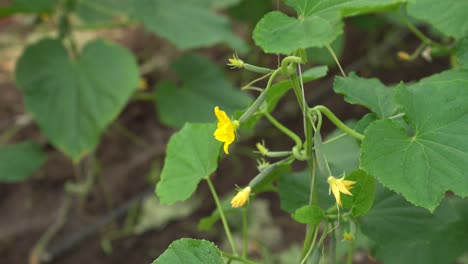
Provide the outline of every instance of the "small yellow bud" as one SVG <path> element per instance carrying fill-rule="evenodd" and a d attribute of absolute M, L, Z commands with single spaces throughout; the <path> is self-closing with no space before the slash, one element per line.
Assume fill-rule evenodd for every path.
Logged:
<path fill-rule="evenodd" d="M 148 85 L 147 81 L 143 78 L 141 78 L 139 82 L 138 89 L 138 90 L 142 91 L 146 91 L 148 89 Z"/>
<path fill-rule="evenodd" d="M 402 51 L 399 51 L 397 54 L 397 55 L 400 60 L 404 60 L 406 61 L 410 60 L 411 56 L 406 52 Z"/>
<path fill-rule="evenodd" d="M 250 186 L 247 187 L 241 190 L 239 190 L 235 197 L 231 200 L 231 206 L 234 208 L 239 208 L 243 206 L 249 199 L 251 188 Z"/>
<path fill-rule="evenodd" d="M 243 68 L 245 63 L 240 59 L 238 57 L 235 53 L 233 56 L 233 57 L 228 59 L 229 63 L 227 65 L 232 67 L 233 68 Z"/>
<path fill-rule="evenodd" d="M 351 233 L 345 232 L 343 235 L 343 241 L 353 241 L 354 239 L 353 235 Z"/>

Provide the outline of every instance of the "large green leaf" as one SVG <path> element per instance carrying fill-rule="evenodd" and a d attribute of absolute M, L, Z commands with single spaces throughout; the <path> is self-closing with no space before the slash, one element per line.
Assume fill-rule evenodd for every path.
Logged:
<path fill-rule="evenodd" d="M 379 186 L 373 208 L 359 220 L 363 233 L 376 242 L 375 254 L 377 258 L 385 263 L 443 264 L 454 263 L 455 259 L 466 251 L 468 247 L 468 215 L 465 210 L 468 206 L 468 200 L 454 199 L 446 200 L 436 211 L 434 215 L 423 209 L 416 207 L 405 201 L 403 197 Z"/>
<path fill-rule="evenodd" d="M 407 2 L 404 0 L 336 0 L 282 0 L 287 4 L 292 7 L 300 14 L 305 17 L 310 15 L 333 11 L 339 11 L 343 17 L 354 16 L 372 12 L 382 11 L 386 11 L 391 10 L 395 8 L 401 3 Z"/>
<path fill-rule="evenodd" d="M 99 137 L 106 127 L 117 115 L 122 109 L 138 84 L 139 74 L 135 59 L 129 51 L 115 44 L 101 41 L 94 41 L 87 44 L 74 61 L 69 57 L 68 52 L 59 40 L 45 39 L 26 48 L 17 65 L 16 76 L 19 87 L 23 92 L 27 109 L 31 112 L 38 123 L 43 133 L 49 138 L 51 142 L 76 161 L 80 159 L 84 154 L 95 149 L 99 141 Z"/>
<path fill-rule="evenodd" d="M 468 35 L 468 21 L 466 18 L 468 15 L 468 1 L 452 0 L 446 0 L 442 1 L 438 0 L 409 0 L 408 3 L 407 10 L 410 15 L 414 17 L 425 21 L 435 27 L 435 28 L 449 36 L 452 36 L 456 38 L 460 38 Z"/>
<path fill-rule="evenodd" d="M 224 262 L 220 252 L 216 246 L 213 243 L 206 240 L 201 240 L 186 238 L 182 238 L 171 243 L 171 244 L 165 252 L 152 263 L 155 264 L 219 264 L 223 264 Z"/>
<path fill-rule="evenodd" d="M 241 52 L 246 50 L 245 43 L 235 35 L 230 28 L 231 27 L 229 21 L 226 17 L 216 14 L 211 10 L 187 1 L 159 0 L 135 0 L 135 17 L 141 20 L 147 29 L 167 39 L 179 49 L 187 49 L 210 46 L 219 43 L 227 43 L 233 48 Z"/>
<path fill-rule="evenodd" d="M 42 150 L 39 144 L 32 142 L 19 143 L 19 144 L 4 146 L 0 146 L 0 182 L 20 182 L 31 176 L 36 170 L 40 168 L 47 158 L 46 154 Z"/>
<path fill-rule="evenodd" d="M 195 124 L 187 123 L 181 130 L 173 135 L 168 142 L 166 156 L 164 166 L 161 175 L 161 179 L 157 185 L 156 192 L 162 204 L 171 204 L 176 202 L 185 200 L 191 196 L 202 179 L 207 179 L 216 169 L 221 143 L 214 139 L 213 133 L 216 128 L 216 124 Z"/>
<path fill-rule="evenodd" d="M 456 47 L 456 53 L 458 60 L 458 61 L 462 67 L 467 68 L 468 68 L 468 36 L 467 36 L 462 39 L 459 40 Z"/>
<path fill-rule="evenodd" d="M 396 91 L 395 99 L 403 110 L 408 127 L 398 122 L 391 120 L 382 120 L 373 122 L 366 130 L 361 152 L 361 167 L 376 178 L 385 186 L 402 194 L 408 201 L 433 211 L 444 197 L 444 193 L 449 190 L 461 196 L 468 196 L 468 162 L 468 142 L 466 138 L 468 130 L 468 70 L 454 70 L 444 72 L 422 80 L 414 85 L 407 87 L 402 86 Z"/>
<path fill-rule="evenodd" d="M 89 24 L 93 24 L 104 23 L 114 21 L 125 21 L 129 19 L 133 14 L 133 9 L 134 7 L 133 0 L 79 0 L 76 9 L 76 13 L 82 21 Z"/>
<path fill-rule="evenodd" d="M 347 78 L 337 77 L 335 79 L 333 88 L 336 93 L 343 94 L 345 100 L 349 103 L 362 105 L 369 109 L 373 112 L 376 113 L 379 118 L 383 118 L 391 116 L 396 111 L 396 106 L 393 101 L 394 89 L 386 87 L 377 78 L 368 79 L 362 78 L 353 73 L 351 73 Z"/>
<path fill-rule="evenodd" d="M 235 110 L 246 108 L 251 100 L 248 95 L 235 88 L 232 84 L 226 77 L 222 69 L 204 57 L 193 55 L 186 55 L 175 62 L 173 68 L 183 83 L 182 87 L 178 87 L 174 83 L 167 81 L 160 83 L 156 88 L 156 106 L 160 118 L 163 123 L 172 127 L 180 127 L 186 122 L 211 122 L 215 120 L 213 107 L 218 106 L 229 114 L 233 114 Z"/>
<path fill-rule="evenodd" d="M 289 54 L 298 49 L 302 48 L 317 47 L 321 47 L 330 43 L 339 35 L 342 33 L 342 23 L 339 14 L 335 12 L 324 14 L 323 16 L 313 15 L 306 17 L 302 20 L 288 16 L 278 11 L 273 11 L 264 16 L 257 24 L 253 34 L 254 39 L 256 44 L 262 48 L 267 53 L 274 53 Z"/>
<path fill-rule="evenodd" d="M 338 36 L 342 33 L 343 29 L 342 17 L 353 16 L 371 12 L 388 10 L 396 6 L 404 0 L 382 0 L 378 1 L 372 0 L 287 0 L 284 2 L 294 8 L 299 14 L 298 18 L 292 18 L 280 12 L 274 11 L 267 14 L 258 22 L 254 32 L 253 37 L 257 45 L 261 47 L 266 53 L 277 53 L 288 54 L 300 48 L 321 47 L 331 43 Z"/>

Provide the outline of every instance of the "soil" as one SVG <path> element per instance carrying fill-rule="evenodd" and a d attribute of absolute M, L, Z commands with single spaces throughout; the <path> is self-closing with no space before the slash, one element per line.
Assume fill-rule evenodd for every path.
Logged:
<path fill-rule="evenodd" d="M 104 134 L 96 155 L 101 167 L 100 184 L 96 184 L 84 201 L 73 199 L 70 213 L 63 230 L 53 239 L 46 252 L 54 253 L 52 263 L 71 264 L 85 263 L 89 264 L 120 263 L 150 263 L 162 253 L 172 241 L 182 237 L 205 238 L 219 243 L 223 235 L 221 229 L 216 232 L 198 232 L 196 226 L 199 219 L 211 213 L 215 206 L 204 183 L 200 185 L 197 194 L 205 202 L 186 219 L 171 222 L 162 230 L 150 231 L 140 235 L 132 235 L 113 241 L 113 253 L 105 254 L 100 245 L 101 235 L 110 228 L 118 226 L 122 221 L 122 216 L 109 224 L 96 227 L 97 223 L 130 200 L 153 188 L 154 184 L 149 184 L 147 175 L 155 161 L 162 162 L 167 141 L 174 131 L 160 124 L 153 105 L 148 102 L 130 102 L 116 122 L 136 135 L 141 142 L 132 141 L 113 126 Z M 18 184 L 0 184 L 0 263 L 9 264 L 28 263 L 31 250 L 44 232 L 57 218 L 64 199 L 64 186 L 66 182 L 77 181 L 72 164 L 65 156 L 50 146 L 40 133 L 37 126 L 32 123 L 21 130 L 11 141 L 16 142 L 31 138 L 44 143 L 50 158 L 37 174 L 26 182 Z M 448 68 L 448 61 L 436 59 L 431 64 L 421 59 L 410 62 L 403 62 L 396 59 L 395 54 L 399 49 L 414 50 L 419 43 L 407 34 L 404 39 L 372 61 L 366 60 L 356 69 L 361 76 L 378 77 L 386 84 L 414 80 Z M 162 54 L 157 67 L 146 76 L 150 87 L 168 76 L 168 65 L 170 60 L 178 55 L 174 48 L 162 40 L 149 36 L 140 28 L 132 28 L 118 35 L 117 40 L 130 48 L 141 58 L 153 53 Z M 383 40 L 384 34 L 393 28 L 381 28 L 369 31 L 349 25 L 346 29 L 346 45 L 341 64 L 349 65 L 363 58 Z M 0 77 L 0 131 L 11 125 L 24 111 L 21 94 L 13 82 L 11 65 L 2 65 Z M 325 104 L 342 119 L 359 118 L 367 112 L 365 108 L 344 103 L 343 98 L 330 92 L 331 83 L 329 78 L 309 84 L 307 89 L 311 92 L 310 104 Z M 228 158 L 222 161 L 214 179 L 215 186 L 221 195 L 231 192 L 235 185 L 246 184 L 255 173 L 255 162 L 238 153 L 242 167 L 242 174 L 232 173 L 239 170 L 238 163 Z M 295 242 L 301 242 L 304 234 L 304 227 L 292 221 L 289 215 L 280 210 L 278 196 L 269 193 L 260 196 L 268 200 L 274 223 L 281 229 L 284 238 L 274 251 L 284 249 Z M 300 115 L 294 107 L 291 93 L 276 113 L 280 120 L 298 132 L 302 128 Z M 224 47 L 217 46 L 213 48 L 196 51 L 210 57 L 220 65 L 224 65 L 231 52 Z M 0 32 L 15 29 L 15 21 L 1 21 Z M 241 142 L 242 146 L 251 148 L 259 138 L 254 138 Z M 90 231 L 90 236 L 75 243 L 71 243 L 76 237 Z M 275 142 L 279 134 L 269 134 L 267 140 Z M 265 59 L 274 65 L 277 57 L 271 56 Z M 326 122 L 325 130 L 330 131 L 332 126 Z M 334 69 L 329 77 L 340 73 Z M 372 263 L 364 258 L 361 263 Z M 267 124 L 259 125 L 268 128 Z"/>

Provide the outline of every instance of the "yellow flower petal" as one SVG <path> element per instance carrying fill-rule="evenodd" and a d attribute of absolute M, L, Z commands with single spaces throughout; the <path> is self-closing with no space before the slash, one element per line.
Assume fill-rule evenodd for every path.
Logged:
<path fill-rule="evenodd" d="M 214 135 L 215 139 L 221 142 L 224 142 L 224 152 L 229 155 L 229 145 L 234 142 L 235 138 L 235 131 L 239 124 L 237 120 L 231 121 L 230 119 L 224 111 L 220 110 L 218 106 L 217 105 L 214 109 L 215 114 L 218 120 L 217 127 L 213 135 Z"/>
<path fill-rule="evenodd" d="M 251 188 L 250 186 L 247 187 L 239 191 L 236 195 L 231 201 L 231 206 L 234 208 L 239 208 L 243 206 L 249 199 Z"/>
<path fill-rule="evenodd" d="M 355 181 L 344 180 L 344 178 L 338 179 L 332 176 L 329 176 L 328 181 L 328 182 L 330 186 L 330 190 L 333 194 L 337 203 L 341 206 L 342 206 L 342 204 L 340 194 L 341 193 L 352 196 L 352 194 L 349 190 L 353 188 L 352 185 L 356 183 Z"/>

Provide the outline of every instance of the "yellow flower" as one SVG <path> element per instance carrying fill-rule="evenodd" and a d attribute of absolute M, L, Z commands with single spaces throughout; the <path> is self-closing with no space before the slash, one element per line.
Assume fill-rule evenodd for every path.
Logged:
<path fill-rule="evenodd" d="M 354 181 L 344 180 L 344 177 L 338 179 L 332 176 L 328 176 L 328 182 L 330 186 L 330 190 L 333 194 L 335 198 L 337 203 L 341 206 L 342 206 L 341 200 L 340 193 L 346 194 L 352 196 L 351 192 L 348 191 L 354 187 L 351 186 L 357 182 Z"/>
<path fill-rule="evenodd" d="M 235 53 L 233 56 L 233 57 L 228 59 L 229 63 L 227 65 L 232 67 L 233 68 L 243 68 L 245 63 L 240 59 L 238 57 Z"/>
<path fill-rule="evenodd" d="M 353 241 L 354 239 L 353 235 L 352 234 L 352 233 L 345 231 L 343 235 L 343 241 Z"/>
<path fill-rule="evenodd" d="M 239 190 L 235 197 L 231 200 L 231 206 L 234 208 L 239 208 L 243 206 L 249 199 L 251 188 L 250 186 L 246 187 L 246 188 Z"/>
<path fill-rule="evenodd" d="M 214 109 L 215 114 L 218 120 L 217 128 L 213 134 L 216 140 L 223 142 L 224 142 L 224 152 L 229 155 L 229 146 L 235 139 L 235 131 L 238 126 L 239 126 L 239 122 L 237 120 L 231 121 L 230 119 L 224 111 L 220 110 L 218 106 L 217 105 Z"/>

